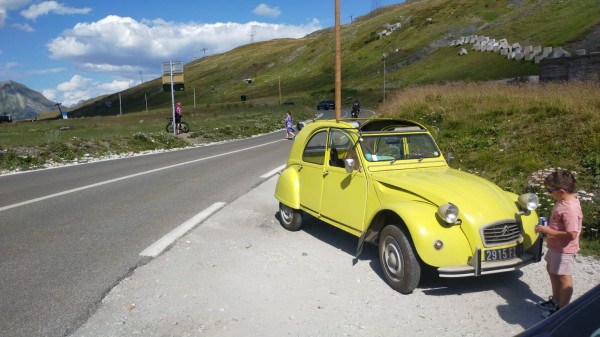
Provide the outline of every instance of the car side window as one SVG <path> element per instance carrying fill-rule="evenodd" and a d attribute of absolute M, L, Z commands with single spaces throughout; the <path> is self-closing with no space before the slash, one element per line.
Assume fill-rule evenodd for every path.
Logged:
<path fill-rule="evenodd" d="M 353 143 L 349 135 L 345 132 L 335 129 L 330 130 L 329 147 L 329 165 L 332 166 L 344 168 L 344 159 L 348 158 L 351 154 L 351 150 L 353 147 Z"/>
<path fill-rule="evenodd" d="M 327 131 L 320 131 L 312 136 L 306 145 L 303 151 L 302 158 L 303 161 L 311 163 L 323 165 L 325 160 L 325 154 L 327 142 Z"/>

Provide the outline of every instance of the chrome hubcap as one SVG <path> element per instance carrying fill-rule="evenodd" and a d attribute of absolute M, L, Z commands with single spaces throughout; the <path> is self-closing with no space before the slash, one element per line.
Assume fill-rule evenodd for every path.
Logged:
<path fill-rule="evenodd" d="M 402 262 L 402 254 L 399 247 L 397 243 L 394 239 L 390 238 L 386 238 L 383 255 L 384 254 L 383 258 L 385 265 L 386 270 L 389 276 L 398 280 L 402 279 L 404 275 L 404 270 Z"/>

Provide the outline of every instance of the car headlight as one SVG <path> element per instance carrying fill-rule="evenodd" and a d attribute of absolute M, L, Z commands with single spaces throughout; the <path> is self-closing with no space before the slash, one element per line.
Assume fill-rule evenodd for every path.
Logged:
<path fill-rule="evenodd" d="M 437 212 L 441 219 L 443 219 L 446 223 L 451 224 L 453 224 L 457 222 L 459 210 L 457 206 L 451 203 L 446 203 L 446 204 L 439 206 Z"/>
<path fill-rule="evenodd" d="M 532 211 L 538 208 L 539 204 L 540 204 L 539 199 L 537 195 L 533 193 L 526 193 L 519 196 L 518 201 L 519 205 L 523 208 L 529 211 Z"/>

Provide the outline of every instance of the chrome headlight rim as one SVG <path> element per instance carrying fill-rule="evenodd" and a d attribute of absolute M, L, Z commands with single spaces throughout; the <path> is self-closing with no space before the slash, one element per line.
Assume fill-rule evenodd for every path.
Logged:
<path fill-rule="evenodd" d="M 537 209 L 540 205 L 540 201 L 538 196 L 534 193 L 523 193 L 525 194 L 521 194 L 518 198 L 518 204 L 525 210 L 529 211 L 533 211 Z"/>
<path fill-rule="evenodd" d="M 450 202 L 444 204 L 439 206 L 437 212 L 438 216 L 445 222 L 448 224 L 454 224 L 458 223 L 458 220 L 459 210 L 457 206 Z"/>

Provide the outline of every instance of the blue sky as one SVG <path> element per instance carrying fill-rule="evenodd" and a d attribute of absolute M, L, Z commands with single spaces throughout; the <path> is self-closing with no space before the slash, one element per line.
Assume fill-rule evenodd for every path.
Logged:
<path fill-rule="evenodd" d="M 244 44 L 278 38 L 300 38 L 314 31 L 335 26 L 335 0 L 284 0 L 274 1 L 228 0 L 215 1 L 195 0 L 162 1 L 152 0 L 66 0 L 62 1 L 0 0 L 0 81 L 13 80 L 41 93 L 51 100 L 69 106 L 83 100 L 119 91 L 160 76 L 162 63 L 172 60 L 187 63 L 198 57 L 227 51 Z M 403 2 L 399 0 L 340 0 L 340 22 L 345 25 L 353 18 L 364 15 L 378 7 Z"/>

